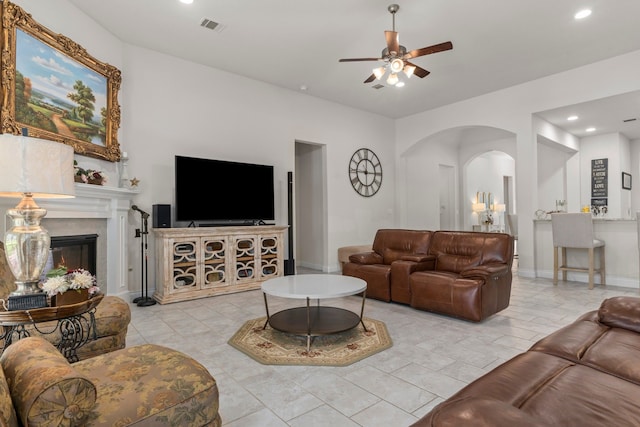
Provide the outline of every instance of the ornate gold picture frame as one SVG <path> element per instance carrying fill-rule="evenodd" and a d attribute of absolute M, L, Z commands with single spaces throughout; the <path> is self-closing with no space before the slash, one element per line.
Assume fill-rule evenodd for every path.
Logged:
<path fill-rule="evenodd" d="M 2 94 L 0 117 L 0 133 L 21 134 L 25 128 L 29 136 L 56 141 L 72 146 L 76 153 L 111 161 L 117 161 L 121 158 L 117 134 L 120 124 L 120 109 L 117 98 L 121 82 L 121 73 L 115 67 L 97 60 L 78 44 L 63 35 L 54 33 L 38 23 L 20 7 L 5 0 L 0 2 L 1 32 L 0 87 Z"/>

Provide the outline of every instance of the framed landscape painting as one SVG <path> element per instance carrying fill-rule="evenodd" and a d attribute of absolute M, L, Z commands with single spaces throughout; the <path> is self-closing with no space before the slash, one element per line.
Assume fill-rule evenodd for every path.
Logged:
<path fill-rule="evenodd" d="M 2 54 L 0 62 L 2 101 L 0 116 L 1 132 L 17 134 L 26 132 L 30 136 L 61 142 L 72 146 L 76 153 L 112 161 L 120 160 L 120 149 L 116 134 L 120 124 L 120 109 L 117 98 L 121 82 L 121 73 L 115 67 L 97 60 L 87 53 L 85 49 L 65 36 L 53 32 L 39 24 L 20 7 L 5 0 L 0 3 L 2 32 Z"/>

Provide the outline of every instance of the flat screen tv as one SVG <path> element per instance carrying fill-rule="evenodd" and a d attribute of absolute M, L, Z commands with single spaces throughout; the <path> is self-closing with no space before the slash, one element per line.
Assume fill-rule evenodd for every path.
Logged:
<path fill-rule="evenodd" d="M 214 225 L 232 223 L 258 223 L 275 219 L 274 210 L 274 175 L 273 166 L 180 156 L 175 156 L 175 208 L 176 220 L 192 222 L 198 225 Z"/>

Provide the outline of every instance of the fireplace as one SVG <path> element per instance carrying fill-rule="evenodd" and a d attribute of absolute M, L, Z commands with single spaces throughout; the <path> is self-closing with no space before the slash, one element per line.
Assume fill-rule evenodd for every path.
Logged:
<path fill-rule="evenodd" d="M 56 236 L 51 237 L 52 268 L 56 268 L 62 265 L 71 270 L 80 269 L 84 269 L 97 276 L 96 268 L 97 250 L 97 234 L 88 234 L 86 235 Z"/>
<path fill-rule="evenodd" d="M 130 252 L 135 254 L 134 240 L 129 231 L 130 209 L 132 199 L 140 192 L 135 189 L 83 184 L 76 183 L 76 197 L 69 199 L 38 199 L 40 207 L 47 210 L 47 215 L 42 221 L 42 225 L 52 238 L 56 236 L 63 236 L 97 234 L 96 265 L 92 272 L 98 279 L 98 283 L 103 293 L 128 298 L 130 293 L 128 282 L 140 276 L 135 266 L 140 265 L 139 258 L 135 258 L 129 263 Z M 8 198 L 0 198 L 0 218 L 4 218 L 6 210 L 15 207 L 15 200 Z M 4 234 L 7 224 L 0 220 L 0 235 Z"/>

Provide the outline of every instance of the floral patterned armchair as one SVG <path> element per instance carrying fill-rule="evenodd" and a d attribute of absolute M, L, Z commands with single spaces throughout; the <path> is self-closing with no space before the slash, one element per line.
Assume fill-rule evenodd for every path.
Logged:
<path fill-rule="evenodd" d="M 216 382 L 204 366 L 185 354 L 165 347 L 149 344 L 132 347 L 101 355 L 71 364 L 47 341 L 39 337 L 30 337 L 16 342 L 7 348 L 0 358 L 0 426 L 133 426 L 207 426 L 218 427 L 222 424 L 218 411 L 219 398 Z"/>
<path fill-rule="evenodd" d="M 127 330 L 131 319 L 130 307 L 124 300 L 115 296 L 105 296 L 96 309 L 95 316 L 95 337 L 92 330 L 91 339 L 77 350 L 77 357 L 81 360 L 125 347 Z M 15 280 L 7 264 L 3 243 L 0 241 L 0 299 L 6 300 L 10 292 L 16 289 Z M 43 335 L 47 340 L 57 345 L 61 339 L 59 329 L 50 334 Z M 55 329 L 43 323 L 38 325 L 39 330 L 49 331 Z M 41 335 L 31 327 L 30 332 L 32 336 Z M 0 338 L 0 350 L 5 346 Z"/>

